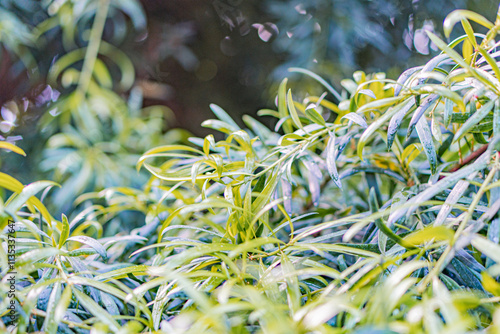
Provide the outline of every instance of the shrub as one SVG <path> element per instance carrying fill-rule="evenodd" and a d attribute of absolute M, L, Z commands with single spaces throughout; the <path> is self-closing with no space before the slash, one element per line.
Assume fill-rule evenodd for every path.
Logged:
<path fill-rule="evenodd" d="M 190 145 L 163 145 L 147 151 L 136 165 L 153 174 L 142 190 L 118 187 L 83 195 L 78 200 L 84 210 L 69 220 L 63 215 L 59 221 L 53 218 L 35 195 L 53 183 L 37 182 L 24 186 L 6 174 L 0 174 L 1 185 L 13 193 L 3 204 L 3 228 L 11 217 L 16 222 L 17 322 L 8 321 L 8 257 L 3 248 L 0 257 L 4 278 L 1 286 L 3 320 L 8 330 L 57 332 L 134 333 L 155 331 L 169 333 L 325 333 L 370 332 L 423 333 L 499 331 L 500 221 L 499 161 L 500 119 L 500 78 L 495 39 L 500 21 L 493 23 L 473 12 L 459 10 L 451 13 L 444 23 L 446 34 L 460 21 L 467 34 L 448 44 L 429 32 L 429 37 L 443 52 L 422 66 L 406 70 L 396 82 L 381 74 L 354 73 L 353 79 L 341 81 L 343 89 L 340 93 L 314 73 L 299 68 L 292 71 L 311 76 L 325 86 L 327 92 L 320 97 L 292 92 L 283 79 L 277 93 L 277 110 L 263 109 L 258 114 L 278 119 L 274 130 L 245 115 L 242 128 L 220 106 L 210 106 L 218 119 L 205 121 L 202 125 L 222 133 L 223 139 L 216 141 L 214 135 L 190 139 Z M 132 210 L 142 213 L 146 223 L 130 233 L 101 238 L 102 229 L 119 214 Z M 473 33 L 469 20 L 489 28 L 486 35 Z M 22 153 L 17 147 L 5 144 L 1 146 Z M 455 51 L 461 42 L 462 54 Z"/>

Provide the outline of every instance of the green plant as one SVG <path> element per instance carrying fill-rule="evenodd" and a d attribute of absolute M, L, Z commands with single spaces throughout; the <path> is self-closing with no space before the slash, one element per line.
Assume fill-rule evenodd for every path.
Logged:
<path fill-rule="evenodd" d="M 13 193 L 2 208 L 5 222 L 10 215 L 21 227 L 17 236 L 19 278 L 17 300 L 22 307 L 18 324 L 9 323 L 3 311 L 4 328 L 24 331 L 120 333 L 156 332 L 161 333 L 365 333 L 369 332 L 424 333 L 500 332 L 499 307 L 500 171 L 500 74 L 496 37 L 500 24 L 500 13 L 495 24 L 470 11 L 452 11 L 444 23 L 446 34 L 460 21 L 467 34 L 447 44 L 429 32 L 429 37 L 443 52 L 422 66 L 406 70 L 396 82 L 379 73 L 368 75 L 357 71 L 351 79 L 342 81 L 343 91 L 338 92 L 315 74 L 303 69 L 291 69 L 319 81 L 328 91 L 321 96 L 292 93 L 284 79 L 278 88 L 277 110 L 265 109 L 258 113 L 278 119 L 273 131 L 252 117 L 244 116 L 242 129 L 221 107 L 210 105 L 217 119 L 205 121 L 202 125 L 222 133 L 223 139 L 216 141 L 214 135 L 189 139 L 190 145 L 164 145 L 149 150 L 138 160 L 137 169 L 145 168 L 153 175 L 142 190 L 118 186 L 78 197 L 80 213 L 57 222 L 34 195 L 53 183 L 37 183 L 26 186 L 8 187 L 9 175 L 1 175 L 2 186 Z M 111 226 L 117 217 L 135 211 L 138 215 L 120 217 L 130 223 L 135 216 L 146 223 L 130 232 L 102 238 L 104 228 Z M 2 310 L 6 310 L 8 285 L 1 281 Z M 488 28 L 487 34 L 475 34 L 469 20 Z M 1 248 L 2 273 L 8 272 L 5 251 Z M 17 149 L 11 144 L 4 144 L 3 148 Z M 462 55 L 455 50 L 462 42 Z"/>

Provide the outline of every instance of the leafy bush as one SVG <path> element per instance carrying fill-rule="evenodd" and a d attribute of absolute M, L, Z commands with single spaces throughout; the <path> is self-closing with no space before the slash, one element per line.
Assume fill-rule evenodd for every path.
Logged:
<path fill-rule="evenodd" d="M 0 262 L 4 278 L 0 287 L 3 328 L 20 333 L 35 331 L 77 333 L 134 333 L 155 331 L 161 333 L 327 333 L 367 332 L 427 333 L 499 332 L 500 272 L 500 183 L 499 179 L 500 103 L 500 73 L 496 37 L 500 21 L 493 23 L 472 12 L 461 10 L 450 13 L 444 24 L 446 34 L 460 21 L 467 34 L 448 44 L 429 32 L 429 37 L 443 52 L 423 65 L 404 72 L 397 81 L 385 78 L 384 73 L 368 74 L 356 72 L 352 79 L 342 81 L 342 93 L 315 74 L 299 68 L 292 71 L 313 77 L 328 91 L 320 97 L 291 92 L 286 79 L 279 85 L 276 110 L 264 109 L 258 113 L 278 119 L 274 130 L 245 115 L 243 129 L 220 107 L 210 106 L 217 118 L 202 125 L 222 133 L 223 139 L 216 141 L 212 134 L 204 138 L 190 138 L 190 145 L 165 145 L 148 150 L 136 166 L 153 174 L 142 190 L 121 186 L 79 196 L 79 212 L 56 220 L 35 195 L 54 184 L 46 180 L 25 186 L 7 174 L 0 174 L 0 185 L 12 193 L 2 204 L 2 229 L 11 217 L 16 223 L 16 303 L 19 319 L 10 322 L 7 246 L 0 250 Z M 141 226 L 128 233 L 123 231 L 110 236 L 102 231 L 117 223 Z M 490 29 L 485 35 L 473 33 L 469 20 Z M 2 148 L 24 153 L 13 144 L 2 143 Z M 143 217 L 145 224 L 137 224 L 134 217 Z M 1 234 L 8 241 L 8 231 Z M 134 210 L 138 216 L 126 215 Z"/>

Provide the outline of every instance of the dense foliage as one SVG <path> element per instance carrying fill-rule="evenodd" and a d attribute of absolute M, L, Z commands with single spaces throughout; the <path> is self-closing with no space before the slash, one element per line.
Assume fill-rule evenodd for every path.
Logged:
<path fill-rule="evenodd" d="M 101 40 L 107 10 L 128 10 L 112 7 L 117 3 L 103 0 L 82 8 L 68 4 L 56 9 L 95 18 L 85 46 L 72 50 L 53 64 L 53 80 L 60 80 L 66 92 L 58 100 L 52 88 L 42 93 L 47 110 L 40 123 L 52 134 L 44 151 L 44 166 L 62 186 L 53 194 L 53 181 L 39 181 L 25 185 L 6 173 L 0 173 L 0 186 L 5 190 L 2 202 L 0 264 L 3 278 L 0 285 L 1 329 L 20 333 L 42 331 L 49 333 L 261 333 L 340 333 L 357 332 L 435 333 L 500 332 L 500 242 L 500 153 L 500 74 L 497 32 L 500 27 L 500 11 L 494 24 L 472 11 L 453 11 L 443 25 L 446 35 L 460 22 L 467 34 L 447 44 L 430 32 L 427 37 L 443 52 L 424 65 L 406 70 L 396 81 L 379 74 L 354 73 L 353 79 L 342 80 L 340 93 L 318 75 L 303 69 L 291 68 L 293 72 L 315 79 L 326 91 L 320 97 L 289 89 L 287 78 L 279 85 L 275 109 L 259 110 L 260 116 L 276 118 L 274 130 L 252 117 L 244 115 L 242 128 L 219 106 L 210 105 L 216 117 L 202 125 L 219 133 L 186 140 L 182 131 L 162 132 L 163 110 L 141 107 L 139 92 L 126 101 L 112 89 L 128 80 L 116 80 L 99 56 L 120 62 L 121 73 L 129 73 L 126 57 Z M 16 321 L 10 321 L 8 242 L 13 219 L 15 223 Z M 130 185 L 132 159 L 144 177 L 140 191 Z M 25 152 L 7 140 L 0 147 L 12 151 L 2 158 Z M 470 20 L 488 29 L 486 34 L 474 33 Z M 68 208 L 77 196 L 75 210 Z"/>

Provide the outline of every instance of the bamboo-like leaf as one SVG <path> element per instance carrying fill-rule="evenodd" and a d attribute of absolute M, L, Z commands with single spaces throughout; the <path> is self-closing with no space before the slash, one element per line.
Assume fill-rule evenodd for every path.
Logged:
<path fill-rule="evenodd" d="M 43 327 L 46 332 L 50 334 L 56 334 L 59 324 L 56 320 L 55 315 L 56 308 L 60 297 L 61 290 L 61 285 L 59 281 L 55 283 L 51 293 L 47 307 L 47 315 L 44 322 Z"/>
<path fill-rule="evenodd" d="M 37 249 L 29 251 L 23 254 L 17 258 L 16 265 L 20 267 L 24 265 L 29 264 L 31 265 L 43 259 L 46 259 L 59 253 L 59 249 L 52 247 L 44 247 L 46 248 Z"/>
<path fill-rule="evenodd" d="M 107 253 L 102 244 L 93 238 L 86 236 L 76 235 L 78 236 L 73 236 L 66 239 L 69 241 L 74 241 L 82 243 L 87 245 L 91 247 L 95 250 L 96 250 L 99 255 L 106 261 L 107 261 L 108 257 L 107 258 Z"/>
<path fill-rule="evenodd" d="M 442 226 L 434 227 L 435 226 L 430 226 L 416 232 L 412 233 L 404 238 L 404 241 L 409 244 L 416 246 L 427 242 L 434 241 L 434 242 L 439 241 L 444 241 L 453 239 L 454 234 L 452 230 L 446 227 Z"/>
<path fill-rule="evenodd" d="M 342 99 L 339 93 L 329 84 L 322 78 L 313 72 L 310 71 L 306 69 L 292 67 L 294 68 L 289 68 L 288 71 L 293 72 L 302 73 L 307 75 L 316 80 L 324 86 L 338 101 L 342 101 Z"/>
<path fill-rule="evenodd" d="M 100 306 L 91 298 L 80 291 L 76 287 L 72 288 L 74 294 L 83 307 L 84 307 L 94 316 L 110 327 L 112 330 L 117 331 L 119 327 L 118 323 L 117 323 L 109 313 Z"/>
<path fill-rule="evenodd" d="M 470 67 L 468 65 L 458 53 L 451 48 L 444 42 L 431 32 L 427 30 L 425 31 L 433 43 L 440 49 L 444 52 L 458 64 L 462 67 L 466 69 Z"/>
<path fill-rule="evenodd" d="M 390 150 L 394 141 L 395 137 L 403 119 L 410 109 L 415 105 L 415 99 L 409 99 L 401 108 L 395 107 L 398 111 L 395 115 L 391 117 L 387 132 L 387 149 Z"/>
<path fill-rule="evenodd" d="M 294 271 L 293 265 L 289 259 L 285 254 L 281 254 L 281 265 L 284 276 L 286 276 L 286 285 L 287 297 L 290 311 L 292 312 L 292 316 L 296 312 L 297 312 L 300 306 L 301 295 L 300 293 L 299 284 L 296 276 L 292 275 L 288 275 Z"/>
<path fill-rule="evenodd" d="M 63 227 L 59 240 L 59 248 L 61 248 L 65 243 L 69 235 L 70 228 L 69 223 L 67 218 L 63 213 L 62 218 L 62 223 Z"/>
<path fill-rule="evenodd" d="M 458 140 L 466 134 L 469 130 L 483 119 L 493 108 L 496 100 L 490 100 L 485 104 L 475 113 L 470 117 L 468 121 L 464 123 L 457 133 L 455 135 L 453 140 L 454 142 Z"/>
<path fill-rule="evenodd" d="M 397 85 L 395 85 L 394 92 L 394 96 L 398 96 L 405 84 L 409 77 L 415 73 L 423 68 L 423 66 L 417 66 L 419 67 L 414 67 L 406 70 L 401 74 L 397 81 Z"/>
<path fill-rule="evenodd" d="M 431 173 L 433 174 L 436 172 L 438 160 L 437 159 L 436 151 L 432 137 L 431 131 L 425 117 L 422 117 L 418 122 L 416 126 L 417 133 L 420 141 L 421 142 L 430 165 Z"/>
<path fill-rule="evenodd" d="M 282 178 L 281 181 L 282 196 L 284 201 L 284 208 L 288 215 L 291 215 L 293 211 L 292 204 L 292 185 L 284 178 Z"/>
<path fill-rule="evenodd" d="M 441 85 L 426 85 L 424 86 L 419 88 L 418 91 L 422 93 L 430 93 L 439 95 L 439 96 L 447 98 L 451 100 L 458 106 L 461 111 L 465 112 L 465 105 L 460 95 L 445 87 Z"/>
<path fill-rule="evenodd" d="M 481 236 L 477 235 L 475 235 L 471 241 L 471 245 L 486 256 L 488 257 L 497 263 L 497 264 L 500 263 L 500 246 Z"/>
<path fill-rule="evenodd" d="M 435 114 L 433 112 L 432 116 L 431 125 L 431 129 L 432 135 L 436 141 L 440 143 L 440 145 L 443 141 L 443 134 L 441 133 L 441 129 L 437 120 L 437 118 Z"/>
<path fill-rule="evenodd" d="M 364 118 L 359 115 L 356 113 L 349 113 L 340 118 L 342 119 L 346 118 L 350 120 L 364 128 L 367 128 L 368 126 Z"/>
<path fill-rule="evenodd" d="M 495 104 L 493 119 L 493 133 L 494 137 L 500 137 L 500 101 L 498 98 Z"/>
<path fill-rule="evenodd" d="M 451 264 L 455 269 L 459 275 L 460 279 L 464 282 L 466 286 L 474 289 L 480 291 L 484 291 L 484 290 L 479 280 L 471 270 L 472 269 L 465 265 L 457 258 L 453 258 L 450 262 Z"/>
<path fill-rule="evenodd" d="M 397 96 L 395 97 L 389 97 L 378 100 L 373 101 L 363 105 L 363 106 L 359 107 L 356 111 L 357 114 L 361 114 L 374 109 L 381 109 L 395 104 L 402 100 L 405 96 Z"/>
<path fill-rule="evenodd" d="M 418 205 L 430 199 L 437 194 L 456 184 L 460 180 L 479 170 L 485 168 L 490 158 L 490 151 L 487 151 L 477 159 L 475 163 L 459 170 L 447 176 L 408 201 L 407 204 L 411 204 L 411 206 L 398 209 L 391 213 L 388 221 L 390 225 L 394 224 L 396 222 L 406 214 L 407 216 L 414 212 Z"/>
<path fill-rule="evenodd" d="M 392 177 L 401 182 L 406 182 L 405 178 L 399 174 L 389 169 L 376 167 L 367 165 L 369 166 L 359 166 L 346 169 L 339 175 L 340 179 L 343 179 L 353 175 L 360 172 L 376 173 L 380 174 L 384 174 Z"/>
<path fill-rule="evenodd" d="M 321 114 L 317 111 L 316 110 L 314 105 L 309 105 L 311 106 L 306 107 L 305 112 L 306 116 L 312 121 L 317 124 L 324 126 L 326 125 L 326 124 L 325 120 Z"/>
<path fill-rule="evenodd" d="M 376 96 L 372 90 L 368 89 L 362 89 L 358 91 L 358 94 L 363 94 L 368 96 L 374 99 L 376 99 Z"/>
<path fill-rule="evenodd" d="M 379 218 L 375 220 L 375 224 L 379 230 L 381 232 L 389 238 L 398 244 L 406 248 L 410 249 L 414 247 L 392 231 L 382 220 L 383 219 Z M 370 188 L 369 197 L 369 202 L 371 213 L 375 213 L 379 211 L 379 208 L 375 194 L 375 188 Z"/>
<path fill-rule="evenodd" d="M 294 105 L 293 97 L 292 96 L 291 89 L 289 89 L 287 95 L 287 103 L 290 114 L 293 121 L 298 128 L 302 129 L 304 127 L 303 126 L 300 120 Z"/>
<path fill-rule="evenodd" d="M 389 109 L 375 121 L 371 124 L 365 130 L 361 136 L 358 142 L 357 151 L 358 155 L 362 160 L 363 149 L 367 142 L 370 137 L 386 122 L 394 115 L 400 111 L 400 108 L 396 107 Z"/>
<path fill-rule="evenodd" d="M 479 51 L 484 58 L 491 67 L 494 72 L 497 79 L 500 80 L 500 69 L 495 59 L 485 50 L 481 47 L 477 49 L 479 50 Z"/>
<path fill-rule="evenodd" d="M 26 203 L 30 204 L 35 205 L 42 214 L 45 219 L 50 222 L 52 220 L 50 215 L 46 207 L 34 196 L 39 192 L 49 187 L 56 186 L 60 186 L 56 183 L 51 181 L 38 181 L 30 184 L 24 187 L 19 193 L 6 207 L 7 210 L 11 212 L 17 212 Z"/>
<path fill-rule="evenodd" d="M 469 185 L 469 181 L 473 179 L 476 176 L 477 172 L 474 172 L 467 176 L 466 180 L 460 180 L 454 187 L 448 196 L 445 202 L 441 208 L 435 221 L 434 226 L 438 226 L 443 224 L 446 218 L 447 218 L 453 207 L 463 195 L 467 189 Z"/>
<path fill-rule="evenodd" d="M 426 74 L 431 72 L 442 62 L 447 59 L 449 59 L 449 56 L 445 54 L 441 54 L 436 56 L 427 62 L 421 71 L 422 74 Z M 425 77 L 421 77 L 418 81 L 418 85 L 420 86 L 421 85 L 425 82 L 426 78 Z"/>
<path fill-rule="evenodd" d="M 481 274 L 482 278 L 482 286 L 483 284 L 485 290 L 489 292 L 495 296 L 500 296 L 500 284 L 492 277 L 486 272 L 482 272 Z"/>
<path fill-rule="evenodd" d="M 222 121 L 230 125 L 237 130 L 240 130 L 240 128 L 237 124 L 229 115 L 229 114 L 216 104 L 210 104 L 210 108 L 217 117 L 218 118 Z"/>
<path fill-rule="evenodd" d="M 61 296 L 57 301 L 57 305 L 54 312 L 54 321 L 56 324 L 60 324 L 70 304 L 72 296 L 72 292 L 71 288 L 68 284 L 63 292 Z"/>
<path fill-rule="evenodd" d="M 283 126 L 285 133 L 289 133 L 293 132 L 291 126 L 286 120 L 289 115 L 289 114 L 287 106 L 287 100 L 286 87 L 288 79 L 286 77 L 280 84 L 278 90 L 278 111 L 280 119 L 280 121 L 284 121 Z"/>
<path fill-rule="evenodd" d="M 228 123 L 218 120 L 210 119 L 212 120 L 207 120 L 203 122 L 202 122 L 201 126 L 204 127 L 219 131 L 226 134 L 230 134 L 234 132 L 238 131 L 238 128 Z"/>
<path fill-rule="evenodd" d="M 449 37 L 453 28 L 455 24 L 465 19 L 471 20 L 489 29 L 492 29 L 494 25 L 488 20 L 481 15 L 477 13 L 468 10 L 458 9 L 452 12 L 448 15 L 444 21 L 443 26 L 444 32 L 446 37 Z"/>
<path fill-rule="evenodd" d="M 335 141 L 335 135 L 333 132 L 329 132 L 329 138 L 326 149 L 326 159 L 327 169 L 330 176 L 334 182 L 336 186 L 340 189 L 342 189 L 342 184 L 340 180 L 338 172 L 336 166 Z"/>
<path fill-rule="evenodd" d="M 432 94 L 428 96 L 427 96 L 422 103 L 418 106 L 413 115 L 408 126 L 407 135 L 406 137 L 409 138 L 413 131 L 424 114 L 434 103 L 439 97 L 437 94 Z"/>
<path fill-rule="evenodd" d="M 140 275 L 144 275 L 147 270 L 148 270 L 149 266 L 143 265 L 135 265 L 131 266 L 127 266 L 127 267 L 109 271 L 98 275 L 94 277 L 95 280 L 106 281 L 106 280 L 117 279 L 128 276 L 128 274 Z"/>
<path fill-rule="evenodd" d="M 19 147 L 11 143 L 4 141 L 0 141 L 0 149 L 5 149 L 16 153 L 21 155 L 26 156 L 26 153 Z"/>

